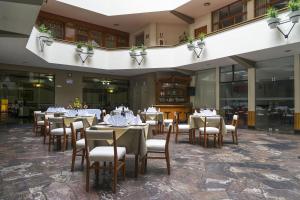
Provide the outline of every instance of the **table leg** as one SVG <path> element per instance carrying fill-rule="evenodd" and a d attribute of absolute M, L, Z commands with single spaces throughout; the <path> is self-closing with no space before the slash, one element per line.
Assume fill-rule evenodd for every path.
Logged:
<path fill-rule="evenodd" d="M 139 177 L 138 176 L 139 168 L 139 156 L 137 155 L 135 155 L 135 178 Z"/>

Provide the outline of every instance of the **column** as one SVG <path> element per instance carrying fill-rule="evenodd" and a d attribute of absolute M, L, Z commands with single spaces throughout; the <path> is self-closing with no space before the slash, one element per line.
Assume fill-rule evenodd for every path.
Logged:
<path fill-rule="evenodd" d="M 255 68 L 248 68 L 248 127 L 250 128 L 254 128 L 255 126 L 256 121 L 255 104 L 255 83 Z"/>
<path fill-rule="evenodd" d="M 255 0 L 248 0 L 247 5 L 247 20 L 250 20 L 254 18 L 255 16 Z"/>
<path fill-rule="evenodd" d="M 294 109 L 295 107 L 294 114 L 294 128 L 295 132 L 300 132 L 300 55 L 295 55 L 294 58 L 294 96 Z"/>
<path fill-rule="evenodd" d="M 218 67 L 216 67 L 216 79 L 215 77 L 216 83 L 215 81 L 216 87 L 215 85 L 216 89 L 216 96 L 215 94 L 216 98 L 216 102 L 215 106 L 216 104 L 216 109 L 219 114 L 220 108 L 220 79 L 219 81 L 220 77 L 220 68 Z"/>

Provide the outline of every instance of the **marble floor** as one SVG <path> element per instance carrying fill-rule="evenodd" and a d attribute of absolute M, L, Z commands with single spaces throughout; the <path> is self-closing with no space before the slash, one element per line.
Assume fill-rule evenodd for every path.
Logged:
<path fill-rule="evenodd" d="M 92 178 L 90 192 L 85 193 L 85 175 L 80 165 L 80 161 L 77 159 L 75 172 L 70 172 L 71 150 L 64 152 L 54 151 L 48 152 L 47 145 L 42 145 L 42 138 L 33 136 L 31 126 L 27 125 L 7 126 L 2 125 L 0 129 L 0 199 L 97 199 L 123 199 L 134 200 L 151 199 L 214 200 L 229 199 L 242 200 L 261 199 L 300 200 L 300 135 L 269 134 L 265 132 L 246 130 L 239 130 L 239 145 L 231 145 L 229 136 L 225 138 L 226 142 L 222 149 L 210 148 L 205 149 L 201 146 L 188 144 L 186 137 L 182 137 L 180 143 L 175 144 L 173 135 L 170 143 L 171 159 L 171 175 L 167 176 L 166 165 L 163 160 L 149 160 L 147 174 L 134 178 L 133 160 L 129 157 L 125 180 L 118 179 L 117 194 L 112 194 L 110 186 L 111 181 L 109 173 L 100 176 L 100 181 L 96 184 L 94 180 L 94 173 L 90 173 Z"/>

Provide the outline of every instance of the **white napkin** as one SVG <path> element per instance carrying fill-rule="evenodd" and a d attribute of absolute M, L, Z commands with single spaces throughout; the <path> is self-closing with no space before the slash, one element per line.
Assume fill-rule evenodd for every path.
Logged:
<path fill-rule="evenodd" d="M 107 124 L 109 124 L 109 120 L 111 116 L 109 115 L 111 114 L 106 114 L 104 117 L 103 121 Z"/>

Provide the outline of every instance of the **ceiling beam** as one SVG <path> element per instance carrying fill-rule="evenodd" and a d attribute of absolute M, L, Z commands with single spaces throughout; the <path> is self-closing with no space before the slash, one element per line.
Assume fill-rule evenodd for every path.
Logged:
<path fill-rule="evenodd" d="M 185 75 L 186 75 L 190 76 L 195 75 L 196 72 L 195 71 L 183 69 L 175 68 L 174 71 L 181 73 Z"/>
<path fill-rule="evenodd" d="M 30 35 L 23 34 L 12 32 L 0 30 L 0 37 L 8 37 L 17 38 L 15 37 L 20 38 L 28 38 L 29 36 Z"/>
<path fill-rule="evenodd" d="M 195 21 L 195 19 L 189 16 L 175 10 L 173 10 L 169 12 L 171 13 L 182 20 L 189 24 L 193 24 Z"/>
<path fill-rule="evenodd" d="M 256 62 L 251 60 L 247 59 L 237 56 L 230 56 L 229 58 L 241 65 L 248 68 L 255 68 Z"/>
<path fill-rule="evenodd" d="M 32 5 L 42 5 L 44 1 L 45 0 L 0 0 L 1 1 L 9 2 L 14 3 L 31 4 Z"/>

